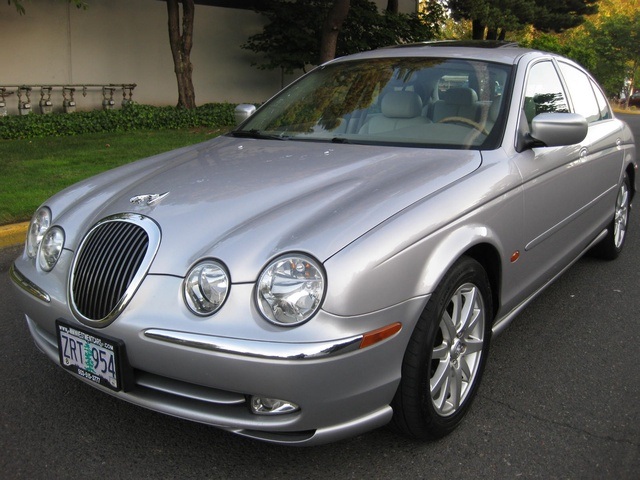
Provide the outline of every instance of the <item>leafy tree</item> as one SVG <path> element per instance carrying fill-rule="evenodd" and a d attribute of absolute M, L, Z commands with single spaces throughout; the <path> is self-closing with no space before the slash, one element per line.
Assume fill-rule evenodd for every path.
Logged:
<path fill-rule="evenodd" d="M 562 54 L 578 62 L 588 69 L 598 80 L 609 96 L 616 96 L 626 87 L 627 99 L 638 79 L 640 62 L 640 9 L 627 13 L 622 9 L 614 9 L 612 14 L 599 16 L 590 19 L 582 27 L 564 35 L 543 34 L 538 36 L 527 45 L 531 47 Z"/>
<path fill-rule="evenodd" d="M 455 20 L 472 20 L 472 39 L 493 39 L 505 40 L 507 32 L 520 29 L 527 25 L 532 25 L 538 30 L 545 32 L 555 31 L 560 32 L 577 26 L 584 22 L 584 16 L 596 13 L 598 0 L 449 0 L 448 6 Z"/>
<path fill-rule="evenodd" d="M 534 0 L 535 4 L 535 12 L 533 25 L 536 29 L 544 32 L 548 32 L 552 31 L 559 32 L 576 27 L 584 23 L 586 15 L 591 15 L 597 13 L 598 9 L 597 4 L 599 0 Z"/>
<path fill-rule="evenodd" d="M 550 52 L 554 52 L 572 59 L 580 64 L 590 71 L 594 72 L 600 60 L 595 52 L 591 35 L 585 28 L 572 32 L 571 36 L 546 33 L 538 34 L 531 42 L 521 42 L 523 46 Z M 592 25 L 589 22 L 585 25 Z"/>
<path fill-rule="evenodd" d="M 592 25 L 587 25 L 587 31 L 592 43 L 594 53 L 600 61 L 592 68 L 592 73 L 597 77 L 609 94 L 614 95 L 620 92 L 625 85 L 625 79 L 630 81 L 626 94 L 627 102 L 630 93 L 634 90 L 640 64 L 640 11 L 635 11 L 632 15 L 616 14 L 604 18 L 598 26 Z"/>
<path fill-rule="evenodd" d="M 599 14 L 604 16 L 604 17 L 616 14 L 629 14 L 640 10 L 640 0 L 600 0 L 598 5 L 599 9 Z M 593 18 L 594 23 L 599 23 L 599 18 Z"/>
<path fill-rule="evenodd" d="M 254 64 L 261 69 L 281 69 L 286 73 L 292 73 L 297 70 L 305 70 L 307 66 L 320 64 L 328 57 L 321 57 L 322 31 L 323 22 L 333 2 L 326 0 L 276 0 L 265 3 L 265 9 L 260 11 L 267 17 L 268 22 L 261 33 L 251 36 L 242 47 L 260 54 L 262 62 Z M 394 13 L 387 10 L 379 12 L 376 4 L 369 0 L 351 0 L 348 14 L 344 20 L 336 44 L 335 57 L 390 45 L 436 39 L 445 16 L 443 7 L 438 0 L 429 0 L 430 7 L 425 13 L 417 14 Z"/>
<path fill-rule="evenodd" d="M 519 29 L 524 25 L 533 21 L 534 5 L 534 0 L 450 0 L 448 5 L 455 20 L 472 20 L 472 39 L 504 40 L 507 32 Z"/>
<path fill-rule="evenodd" d="M 241 47 L 261 54 L 262 62 L 255 64 L 261 69 L 271 69 L 282 68 L 284 72 L 289 73 L 299 69 L 304 69 L 306 65 L 316 63 L 319 56 L 319 15 L 323 14 L 322 8 L 325 3 L 318 0 L 299 0 L 295 2 L 289 2 L 281 0 L 269 2 L 267 9 L 259 11 L 269 19 L 262 32 L 252 36 Z"/>

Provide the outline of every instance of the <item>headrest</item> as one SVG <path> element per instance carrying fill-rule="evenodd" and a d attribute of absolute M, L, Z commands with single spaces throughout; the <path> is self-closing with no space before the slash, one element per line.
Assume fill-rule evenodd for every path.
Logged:
<path fill-rule="evenodd" d="M 413 118 L 421 115 L 422 109 L 422 101 L 419 95 L 412 91 L 393 91 L 384 95 L 381 104 L 381 109 L 383 116 L 391 118 Z"/>
<path fill-rule="evenodd" d="M 457 105 L 470 105 L 476 103 L 478 99 L 477 93 L 473 89 L 465 87 L 453 87 L 442 93 L 440 97 L 442 99 L 446 102 L 450 104 Z"/>

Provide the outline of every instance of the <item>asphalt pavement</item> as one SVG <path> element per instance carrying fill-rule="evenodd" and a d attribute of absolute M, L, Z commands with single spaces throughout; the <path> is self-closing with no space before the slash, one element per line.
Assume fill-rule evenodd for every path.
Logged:
<path fill-rule="evenodd" d="M 419 479 L 435 478 L 638 479 L 640 470 L 640 379 L 637 350 L 640 340 L 640 198 L 632 214 L 626 249 L 617 261 L 606 262 L 585 256 L 520 314 L 513 324 L 493 342 L 481 389 L 468 417 L 454 433 L 438 442 L 416 443 L 383 428 L 352 439 L 321 447 L 303 448 L 280 447 L 238 437 L 216 429 L 159 414 L 116 400 L 76 380 L 41 354 L 32 343 L 7 274 L 10 263 L 21 251 L 21 246 L 0 248 L 0 478 L 67 479 L 85 478 L 140 479 L 190 478 L 233 479 L 322 479 L 326 478 Z M 640 115 L 630 119 L 640 139 Z"/>

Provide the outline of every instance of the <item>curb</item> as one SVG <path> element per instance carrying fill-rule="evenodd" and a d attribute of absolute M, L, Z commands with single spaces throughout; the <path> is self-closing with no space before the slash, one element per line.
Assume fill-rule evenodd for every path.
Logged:
<path fill-rule="evenodd" d="M 20 223 L 11 225 L 0 226 L 0 248 L 18 245 L 25 242 L 27 231 L 29 226 L 29 222 Z"/>

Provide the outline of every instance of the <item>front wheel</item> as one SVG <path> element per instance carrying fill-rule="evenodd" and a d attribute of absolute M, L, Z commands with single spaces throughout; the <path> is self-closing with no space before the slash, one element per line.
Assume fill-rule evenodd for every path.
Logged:
<path fill-rule="evenodd" d="M 490 284 L 486 273 L 480 264 L 471 258 L 463 257 L 448 272 L 429 300 L 414 330 L 403 360 L 401 381 L 392 404 L 394 411 L 393 423 L 395 427 L 412 437 L 419 439 L 435 439 L 450 433 L 462 420 L 469 408 L 478 388 L 488 353 L 492 319 L 492 305 Z"/>

